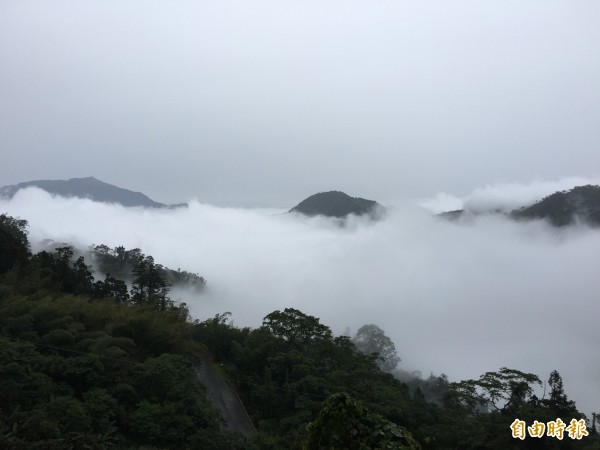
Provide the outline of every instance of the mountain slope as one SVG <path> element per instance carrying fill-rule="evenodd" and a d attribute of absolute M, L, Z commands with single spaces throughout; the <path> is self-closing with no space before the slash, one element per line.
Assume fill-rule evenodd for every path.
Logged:
<path fill-rule="evenodd" d="M 438 214 L 439 217 L 449 220 L 456 220 L 486 214 L 503 214 L 515 220 L 531 220 L 542 219 L 547 220 L 553 225 L 558 227 L 565 226 L 581 221 L 593 226 L 600 226 L 600 186 L 585 185 L 575 187 L 569 190 L 556 192 L 528 206 L 520 207 L 509 212 L 496 209 L 474 211 L 470 209 L 449 211 Z"/>
<path fill-rule="evenodd" d="M 546 219 L 556 226 L 565 226 L 573 223 L 577 220 L 583 221 L 591 225 L 600 226 L 600 186 L 587 185 L 575 187 L 571 190 L 555 192 L 530 206 L 517 209 L 511 212 L 511 217 L 518 219 Z"/>
<path fill-rule="evenodd" d="M 88 198 L 94 201 L 108 203 L 114 203 L 129 207 L 134 207 L 138 206 L 156 208 L 168 207 L 166 205 L 152 200 L 144 194 L 115 186 L 101 181 L 93 177 L 87 177 L 85 178 L 74 178 L 67 180 L 37 180 L 6 186 L 0 188 L 0 196 L 11 198 L 21 189 L 29 187 L 37 187 L 55 195 L 66 197 Z"/>
<path fill-rule="evenodd" d="M 307 198 L 291 209 L 290 212 L 300 213 L 309 216 L 322 215 L 330 217 L 342 218 L 350 214 L 361 215 L 369 215 L 375 218 L 379 217 L 385 210 L 383 206 L 372 200 L 367 200 L 362 198 L 352 197 L 340 191 L 329 191 L 315 194 Z"/>

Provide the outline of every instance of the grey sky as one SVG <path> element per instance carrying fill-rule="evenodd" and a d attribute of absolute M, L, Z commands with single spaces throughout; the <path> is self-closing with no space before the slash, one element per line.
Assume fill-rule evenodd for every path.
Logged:
<path fill-rule="evenodd" d="M 51 1 L 5 0 L 0 3 L 0 150 L 0 185 L 35 179 L 57 179 L 93 175 L 107 182 L 143 192 L 158 201 L 173 202 L 197 197 L 200 201 L 224 205 L 291 206 L 313 192 L 335 189 L 385 202 L 406 198 L 430 198 L 440 191 L 462 196 L 485 184 L 557 179 L 568 176 L 595 177 L 600 171 L 600 2 L 593 1 L 305 1 Z"/>

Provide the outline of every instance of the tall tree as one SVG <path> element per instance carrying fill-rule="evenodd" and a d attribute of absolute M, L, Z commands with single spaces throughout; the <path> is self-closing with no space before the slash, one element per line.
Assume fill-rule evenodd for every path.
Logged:
<path fill-rule="evenodd" d="M 26 262 L 29 256 L 29 243 L 26 230 L 28 224 L 26 220 L 16 219 L 5 214 L 0 214 L 0 274 L 10 270 L 16 264 L 22 264 Z"/>
<path fill-rule="evenodd" d="M 542 400 L 543 404 L 553 410 L 554 413 L 561 417 L 566 417 L 570 418 L 577 413 L 575 402 L 568 399 L 564 391 L 562 378 L 556 370 L 553 370 L 549 377 L 548 383 L 550 390 L 549 398 Z"/>
<path fill-rule="evenodd" d="M 154 304 L 158 310 L 166 310 L 172 303 L 167 296 L 169 286 L 167 282 L 161 274 L 161 267 L 155 264 L 152 256 L 145 256 L 141 255 L 133 269 L 133 277 L 131 293 L 132 301 L 137 304 Z"/>
<path fill-rule="evenodd" d="M 377 363 L 381 370 L 387 372 L 393 371 L 401 360 L 397 353 L 394 343 L 385 333 L 381 328 L 373 324 L 368 324 L 361 327 L 357 332 L 354 338 L 354 342 L 358 350 L 367 355 L 377 354 Z"/>

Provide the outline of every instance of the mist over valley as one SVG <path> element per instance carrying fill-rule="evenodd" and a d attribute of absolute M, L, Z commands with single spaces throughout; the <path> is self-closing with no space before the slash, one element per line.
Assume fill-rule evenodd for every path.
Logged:
<path fill-rule="evenodd" d="M 0 7 L 0 448 L 186 448 L 252 450 L 386 448 L 420 450 L 555 448 L 600 449 L 600 300 L 600 95 L 600 2 L 559 0 L 426 2 L 333 0 L 308 1 L 240 0 L 159 2 L 102 0 L 2 1 Z M 564 440 L 553 434 L 564 421 Z"/>
<path fill-rule="evenodd" d="M 377 221 L 354 215 L 346 217 L 344 226 L 327 216 L 305 216 L 276 209 L 243 209 L 216 207 L 191 200 L 187 209 L 130 208 L 83 199 L 52 196 L 41 189 L 27 188 L 0 202 L 0 209 L 16 217 L 27 218 L 33 249 L 40 248 L 42 241 L 68 242 L 81 249 L 100 243 L 113 247 L 139 248 L 166 266 L 199 274 L 208 281 L 201 293 L 173 288 L 171 296 L 186 302 L 193 317 L 202 320 L 227 311 L 237 326 L 258 327 L 267 313 L 292 307 L 320 318 L 337 334 L 353 333 L 364 324 L 375 323 L 392 339 L 402 360 L 398 367 L 406 372 L 445 373 L 453 380 L 475 378 L 479 374 L 504 366 L 544 375 L 555 369 L 563 375 L 569 393 L 583 411 L 592 411 L 600 400 L 595 394 L 600 365 L 591 356 L 600 342 L 595 330 L 599 309 L 596 256 L 600 250 L 600 232 L 581 223 L 558 229 L 545 220 L 515 221 L 504 215 L 480 215 L 467 222 L 444 221 L 415 202 L 404 201 L 390 206 L 386 216 Z M 507 189 L 506 197 L 514 196 L 514 187 Z M 494 202 L 503 186 L 496 186 Z"/>

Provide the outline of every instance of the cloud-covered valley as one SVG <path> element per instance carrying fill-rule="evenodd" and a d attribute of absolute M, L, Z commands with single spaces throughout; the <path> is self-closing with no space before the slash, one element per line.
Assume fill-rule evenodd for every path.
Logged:
<path fill-rule="evenodd" d="M 128 248 L 138 247 L 166 266 L 198 273 L 208 280 L 207 290 L 199 295 L 174 291 L 171 296 L 187 302 L 194 317 L 201 320 L 229 310 L 236 325 L 256 327 L 272 310 L 293 307 L 315 316 L 339 334 L 367 323 L 379 324 L 393 340 L 401 358 L 400 369 L 448 374 L 451 380 L 471 378 L 503 366 L 533 372 L 545 380 L 552 369 L 557 369 L 564 378 L 566 392 L 587 414 L 600 405 L 600 362 L 595 354 L 600 344 L 598 329 L 600 286 L 597 282 L 600 250 L 600 231 L 581 226 L 557 229 L 542 222 L 515 223 L 501 216 L 482 216 L 466 224 L 443 221 L 412 202 L 396 202 L 385 219 L 375 223 L 353 217 L 342 227 L 329 219 L 296 216 L 281 210 L 221 208 L 191 201 L 188 208 L 172 210 L 126 208 L 84 200 L 53 197 L 37 188 L 20 191 L 11 201 L 0 200 L 0 211 L 29 220 L 29 231 L 34 251 L 45 238 L 85 247 L 93 244 L 122 245 Z"/>

